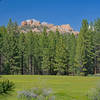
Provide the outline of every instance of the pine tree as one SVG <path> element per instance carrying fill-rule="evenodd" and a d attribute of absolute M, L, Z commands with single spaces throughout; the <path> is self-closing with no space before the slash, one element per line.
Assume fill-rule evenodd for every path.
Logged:
<path fill-rule="evenodd" d="M 87 31 L 87 33 L 84 38 L 85 38 L 85 57 L 86 63 L 84 67 L 86 69 L 85 74 L 86 75 L 95 73 L 94 72 L 94 55 L 95 57 L 94 50 L 94 46 L 93 35 L 94 35 L 92 30 L 91 29 Z"/>
<path fill-rule="evenodd" d="M 88 25 L 87 20 L 83 20 L 82 24 L 82 28 L 81 29 L 78 37 L 77 40 L 76 52 L 75 59 L 75 64 L 76 68 L 74 69 L 76 69 L 76 73 L 79 74 L 81 73 L 79 72 L 82 72 L 85 66 L 84 65 L 86 64 L 85 53 L 85 48 L 86 50 L 85 45 L 85 37 L 84 37 L 88 30 Z"/>
<path fill-rule="evenodd" d="M 97 19 L 94 24 L 88 24 L 87 20 L 83 20 L 79 35 L 77 37 L 73 34 L 67 34 L 69 33 L 61 34 L 57 29 L 56 32 L 47 32 L 46 28 L 44 28 L 44 31 L 40 33 L 33 32 L 31 31 L 25 34 L 20 32 L 20 29 L 15 21 L 14 24 L 11 19 L 10 19 L 8 23 L 7 28 L 3 27 L 0 27 L 0 74 L 23 74 L 51 74 L 56 75 L 54 74 L 68 75 L 73 74 L 73 75 L 77 74 L 82 75 L 86 75 L 96 73 L 96 70 L 99 71 L 100 62 L 100 19 Z"/>
<path fill-rule="evenodd" d="M 67 57 L 66 52 L 66 48 L 63 41 L 63 37 L 61 36 L 59 36 L 59 39 L 56 44 L 56 50 L 55 61 L 55 65 L 54 68 L 55 66 L 54 70 L 58 73 L 56 74 L 64 74 L 66 69 L 67 60 L 66 57 Z"/>
<path fill-rule="evenodd" d="M 1 27 L 0 28 L 0 75 L 2 73 L 3 69 L 3 61 L 4 53 L 3 49 L 4 37 L 6 32 L 6 28 L 3 26 Z"/>
<path fill-rule="evenodd" d="M 69 69 L 70 73 L 74 75 L 75 73 L 75 66 L 74 65 L 75 61 L 75 57 L 76 43 L 76 39 L 74 34 L 72 34 L 71 36 L 70 34 L 69 45 Z"/>
<path fill-rule="evenodd" d="M 22 75 L 23 75 L 26 69 L 26 41 L 25 34 L 23 33 L 21 33 L 19 39 L 19 49 L 20 63 L 20 68 L 21 70 L 20 71 Z"/>
<path fill-rule="evenodd" d="M 10 60 L 9 62 L 10 58 L 10 51 L 9 53 L 10 49 L 10 48 L 9 44 L 10 46 L 9 41 L 9 36 L 7 32 L 6 32 L 4 36 L 3 43 L 3 57 L 4 55 L 3 66 L 4 66 L 3 69 L 3 73 L 10 74 Z"/>
<path fill-rule="evenodd" d="M 94 34 L 94 38 L 95 52 L 95 72 L 94 72 L 96 75 L 96 69 L 100 70 L 98 69 L 100 69 L 99 65 L 100 67 L 100 19 L 98 19 L 95 21 L 94 30 L 95 28 Z"/>
<path fill-rule="evenodd" d="M 82 72 L 85 74 L 83 75 L 92 74 L 93 73 L 94 65 L 93 66 L 94 58 L 94 54 L 93 39 L 93 34 L 91 30 L 89 30 L 89 26 L 87 20 L 83 20 L 82 27 L 80 31 L 80 33 L 77 40 L 76 54 L 75 59 L 76 62 L 75 65 L 78 72 L 78 73 Z"/>
<path fill-rule="evenodd" d="M 34 33 L 34 42 L 35 40 L 34 45 L 34 57 L 35 55 L 34 60 L 34 68 L 35 74 L 42 74 L 42 67 L 41 69 L 42 63 L 42 53 L 43 55 L 42 50 L 42 36 L 43 35 L 39 34 Z"/>
<path fill-rule="evenodd" d="M 55 75 L 56 74 L 54 70 L 55 62 L 56 48 L 56 34 L 55 33 L 51 31 L 50 33 L 49 31 L 48 40 L 48 47 L 49 45 L 48 49 L 49 47 L 48 53 L 49 51 L 49 72 L 50 74 L 54 74 Z"/>
<path fill-rule="evenodd" d="M 8 23 L 7 26 L 7 31 L 8 33 L 12 33 L 13 31 L 14 24 L 13 23 L 11 18 L 10 18 Z"/>
<path fill-rule="evenodd" d="M 28 53 L 27 57 L 28 55 L 29 68 L 29 72 L 30 74 L 34 74 L 35 72 L 34 64 L 35 54 L 34 49 L 35 51 L 35 45 L 34 41 L 35 43 L 34 36 L 35 36 L 31 31 L 29 34 L 28 32 L 26 39 L 27 37 L 27 50 L 28 48 L 27 52 L 28 50 L 27 54 Z"/>
<path fill-rule="evenodd" d="M 46 73 L 44 74 L 49 74 L 49 53 L 48 42 L 48 38 L 46 30 L 46 28 L 44 28 L 42 35 L 42 43 L 41 41 L 42 45 L 42 68 L 43 74 Z"/>
<path fill-rule="evenodd" d="M 8 55 L 6 58 L 8 61 L 10 68 L 10 73 L 14 74 L 18 74 L 19 70 L 19 56 L 18 51 L 19 53 L 18 46 L 18 39 L 19 37 L 18 26 L 16 22 L 14 24 L 11 20 L 10 18 L 8 25 L 7 24 L 7 29 L 8 35 L 6 36 L 9 36 L 4 38 L 7 39 L 7 42 L 5 42 L 6 44 L 4 45 L 7 45 L 8 49 L 9 50 L 5 50 L 7 55 Z"/>

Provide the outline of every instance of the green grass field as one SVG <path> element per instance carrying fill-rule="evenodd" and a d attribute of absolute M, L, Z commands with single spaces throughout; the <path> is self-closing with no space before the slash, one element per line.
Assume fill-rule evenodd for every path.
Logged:
<path fill-rule="evenodd" d="M 34 87 L 51 88 L 52 88 L 53 92 L 53 93 L 56 97 L 56 100 L 88 100 L 86 95 L 87 95 L 88 90 L 90 90 L 92 88 L 96 87 L 96 86 L 99 82 L 100 81 L 100 77 L 84 77 L 74 76 L 76 77 L 68 76 L 39 76 L 23 75 L 25 76 L 20 75 L 16 76 L 18 75 L 13 76 L 9 75 L 5 75 L 7 76 L 2 76 L 2 78 L 0 78 L 0 80 L 5 79 L 9 79 L 9 80 L 14 82 L 16 87 L 14 91 L 10 94 L 8 95 L 4 95 L 0 96 L 0 100 L 18 100 L 17 95 L 17 91 L 28 89 L 30 89 Z"/>

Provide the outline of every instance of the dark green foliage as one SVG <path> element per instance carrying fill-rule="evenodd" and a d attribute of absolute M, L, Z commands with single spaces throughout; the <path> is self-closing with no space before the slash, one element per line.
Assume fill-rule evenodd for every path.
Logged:
<path fill-rule="evenodd" d="M 94 40 L 94 44 L 95 58 L 95 68 L 100 69 L 100 19 L 99 19 L 95 21 L 94 27 L 95 29 L 94 34 L 94 38 L 93 36 Z"/>
<path fill-rule="evenodd" d="M 85 74 L 83 75 L 92 74 L 93 72 L 94 67 L 93 69 L 94 66 L 93 64 L 94 62 L 94 48 L 93 37 L 93 33 L 90 29 L 89 31 L 89 26 L 87 20 L 83 20 L 82 25 L 82 29 L 81 27 L 80 34 L 78 36 L 77 41 L 76 52 L 75 61 L 76 71 L 79 75 L 81 72 Z"/>
<path fill-rule="evenodd" d="M 0 74 L 45 74 L 54 75 L 58 74 L 63 75 L 83 75 L 94 74 L 96 68 L 100 68 L 100 19 L 96 20 L 94 24 L 90 23 L 92 24 L 89 25 L 87 20 L 83 20 L 79 35 L 77 36 L 68 33 L 62 34 L 57 30 L 56 32 L 47 32 L 47 31 L 46 27 L 42 27 L 40 28 L 44 31 L 40 33 L 37 33 L 31 31 L 31 30 L 27 33 L 21 33 L 19 28 L 16 22 L 13 23 L 11 19 L 10 19 L 8 24 L 7 27 L 2 26 L 1 28 L 0 26 Z"/>
<path fill-rule="evenodd" d="M 13 82 L 11 82 L 8 80 L 2 80 L 4 81 L 0 81 L 0 94 L 6 94 L 10 92 L 11 91 L 13 91 L 15 86 Z"/>
<path fill-rule="evenodd" d="M 64 40 L 62 36 L 59 36 L 59 39 L 56 44 L 56 50 L 55 54 L 56 52 L 55 57 L 55 63 L 54 68 L 55 66 L 54 70 L 58 73 L 56 74 L 64 74 L 67 68 L 68 71 L 67 66 L 67 62 L 68 64 L 67 59 L 68 61 L 67 54 L 68 56 L 66 46 L 64 42 Z"/>
<path fill-rule="evenodd" d="M 76 43 L 76 39 L 74 34 L 73 33 L 70 37 L 69 42 L 69 73 L 73 75 L 75 74 L 75 66 L 74 65 L 75 61 L 75 57 Z"/>
<path fill-rule="evenodd" d="M 19 53 L 20 67 L 20 71 L 23 76 L 26 66 L 26 51 L 27 53 L 26 48 L 27 50 L 26 45 L 26 41 L 25 34 L 23 33 L 20 34 L 19 43 Z"/>

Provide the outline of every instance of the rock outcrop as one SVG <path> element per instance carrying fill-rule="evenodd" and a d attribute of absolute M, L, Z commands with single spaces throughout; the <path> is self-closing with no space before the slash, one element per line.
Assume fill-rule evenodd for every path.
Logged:
<path fill-rule="evenodd" d="M 27 25 L 27 21 L 22 21 L 21 24 L 21 26 L 23 26 Z"/>
<path fill-rule="evenodd" d="M 65 29 L 69 31 L 72 31 L 73 30 L 69 24 L 65 25 L 61 25 L 61 28 Z"/>
<path fill-rule="evenodd" d="M 26 21 L 23 21 L 21 22 L 21 30 L 22 32 L 25 32 L 25 33 L 28 32 L 31 29 L 33 32 L 42 32 L 43 31 L 43 27 L 46 27 L 47 28 L 47 32 L 49 32 L 49 31 L 54 31 L 55 32 L 58 29 L 58 30 L 60 33 L 74 33 L 75 35 L 78 35 L 79 33 L 78 31 L 74 31 L 73 28 L 69 24 L 65 24 L 65 25 L 54 25 L 54 24 L 49 24 L 47 22 L 42 22 L 41 24 L 40 21 L 38 21 L 34 19 L 31 19 L 31 20 L 26 20 Z M 26 29 L 24 27 L 26 27 Z M 28 26 L 28 27 L 27 27 Z M 28 29 L 27 29 L 28 28 Z"/>

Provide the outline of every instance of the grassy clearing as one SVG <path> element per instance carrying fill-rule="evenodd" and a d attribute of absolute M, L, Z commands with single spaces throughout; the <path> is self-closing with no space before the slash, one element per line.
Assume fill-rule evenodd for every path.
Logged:
<path fill-rule="evenodd" d="M 9 80 L 14 82 L 16 87 L 14 92 L 10 93 L 12 94 L 4 95 L 0 96 L 0 100 L 18 100 L 17 97 L 17 91 L 29 89 L 34 87 L 51 88 L 52 88 L 55 96 L 56 96 L 56 100 L 88 100 L 86 95 L 89 89 L 94 88 L 99 81 L 100 79 L 100 77 L 86 77 L 74 76 L 76 77 L 68 76 L 39 76 L 23 75 L 25 76 L 19 75 L 4 75 L 4 77 L 3 75 L 1 79 L 0 77 L 0 80 L 5 79 L 9 79 Z"/>

